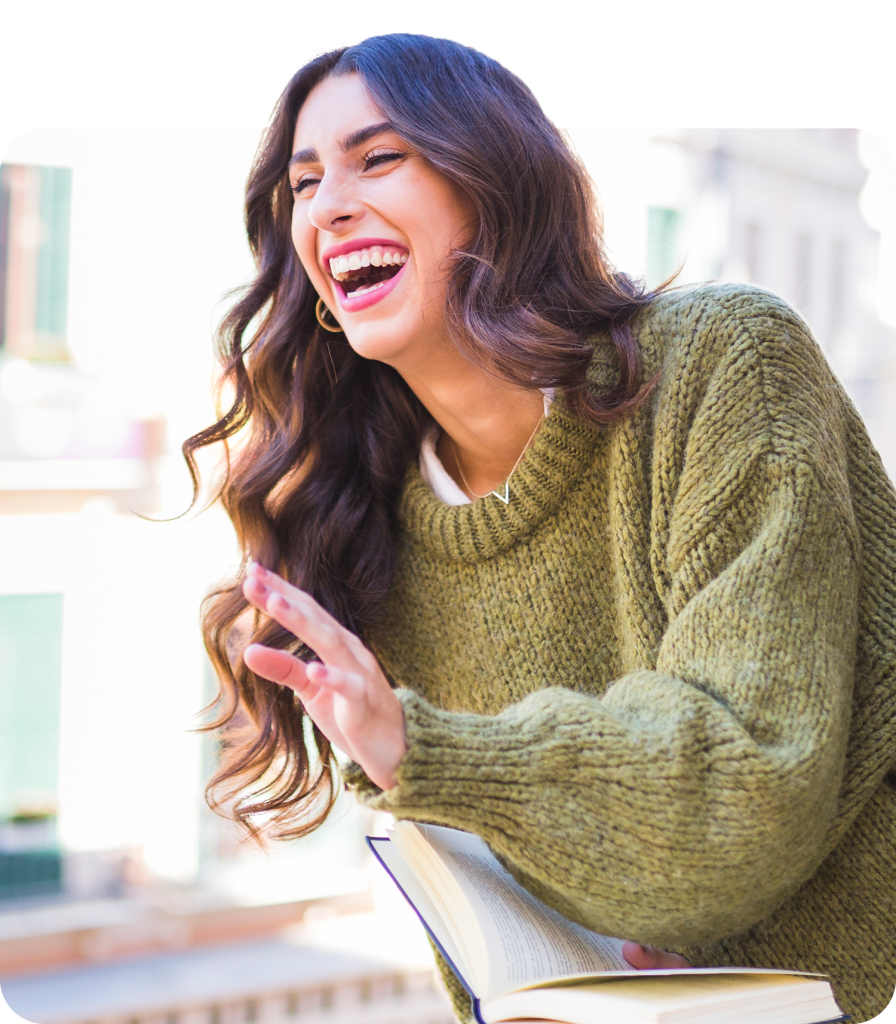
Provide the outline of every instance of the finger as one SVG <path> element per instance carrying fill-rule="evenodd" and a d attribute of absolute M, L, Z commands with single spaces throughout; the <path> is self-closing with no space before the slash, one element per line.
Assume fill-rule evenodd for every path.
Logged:
<path fill-rule="evenodd" d="M 682 956 L 630 941 L 626 941 L 623 945 L 622 952 L 624 959 L 633 967 L 639 970 L 666 969 L 678 969 L 691 967 L 690 963 Z"/>
<path fill-rule="evenodd" d="M 281 594 L 309 612 L 314 611 L 330 620 L 334 624 L 338 624 L 315 600 L 310 594 L 291 584 L 274 572 L 265 568 L 255 561 L 247 564 L 246 579 L 253 580 L 261 584 L 271 591 Z"/>
<path fill-rule="evenodd" d="M 307 617 L 338 627 L 338 623 L 307 593 L 293 586 L 275 574 L 263 569 L 255 563 L 250 563 L 251 572 L 247 571 L 242 587 L 244 595 L 252 603 L 263 611 L 267 611 L 267 602 L 271 595 L 280 595 L 293 607 L 299 610 Z"/>
<path fill-rule="evenodd" d="M 244 662 L 250 670 L 265 679 L 293 689 L 299 696 L 308 698 L 318 691 L 318 686 L 308 678 L 305 664 L 287 652 L 267 647 L 260 644 L 250 644 L 243 652 Z"/>
<path fill-rule="evenodd" d="M 254 578 L 244 580 L 244 595 L 254 604 L 315 651 L 325 664 L 351 672 L 364 671 L 365 666 L 348 640 L 354 635 L 337 625 L 330 625 L 330 621 L 325 621 L 311 610 L 309 615 L 305 607 L 298 607 L 292 598 L 268 589 L 264 583 Z"/>
<path fill-rule="evenodd" d="M 243 594 L 250 603 L 260 610 L 264 611 L 264 605 L 269 593 L 268 588 L 258 580 L 247 576 L 243 579 L 242 588 Z"/>
<path fill-rule="evenodd" d="M 304 710 L 327 739 L 351 758 L 357 759 L 353 749 L 342 733 L 332 714 L 332 699 L 326 691 L 307 678 L 305 664 L 287 653 L 258 644 L 252 644 L 242 653 L 248 667 L 263 678 L 292 689 L 300 699 Z"/>
<path fill-rule="evenodd" d="M 308 679 L 315 685 L 323 689 L 328 689 L 349 700 L 357 700 L 365 697 L 365 678 L 359 674 L 324 665 L 319 662 L 312 662 L 305 666 Z"/>
<path fill-rule="evenodd" d="M 247 578 L 275 593 L 280 594 L 307 616 L 310 622 L 317 622 L 323 627 L 331 628 L 342 634 L 341 639 L 363 663 L 363 655 L 369 653 L 360 638 L 343 626 L 307 592 L 289 583 L 277 574 L 253 561 L 247 565 Z"/>

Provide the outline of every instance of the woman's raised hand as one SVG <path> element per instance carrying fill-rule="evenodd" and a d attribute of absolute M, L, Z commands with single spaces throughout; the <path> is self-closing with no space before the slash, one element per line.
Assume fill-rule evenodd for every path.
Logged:
<path fill-rule="evenodd" d="M 307 663 L 284 651 L 253 643 L 243 650 L 244 663 L 259 676 L 294 690 L 313 721 L 329 740 L 351 757 L 364 769 L 370 779 L 384 790 L 395 785 L 395 772 L 407 749 L 403 710 L 375 658 L 357 636 L 342 626 L 309 595 L 253 561 L 248 567 L 242 590 L 248 601 L 318 653 L 323 661 Z M 636 969 L 688 967 L 688 962 L 681 956 L 627 941 L 622 950 L 624 958 Z"/>
<path fill-rule="evenodd" d="M 357 636 L 342 626 L 310 596 L 256 563 L 250 563 L 243 584 L 244 597 L 255 607 L 279 623 L 316 652 L 322 661 L 305 663 L 287 652 L 251 643 L 243 652 L 244 663 L 257 675 L 294 690 L 317 727 L 335 745 L 357 762 L 373 782 L 385 790 L 395 785 L 395 772 L 407 749 L 403 710 L 375 658 Z"/>

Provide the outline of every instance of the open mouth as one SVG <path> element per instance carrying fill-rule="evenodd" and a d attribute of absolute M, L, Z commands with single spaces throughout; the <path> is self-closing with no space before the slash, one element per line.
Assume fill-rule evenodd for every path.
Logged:
<path fill-rule="evenodd" d="M 355 299 L 375 292 L 383 288 L 398 275 L 408 259 L 408 252 L 394 246 L 374 245 L 349 252 L 329 259 L 329 270 L 345 299 Z"/>

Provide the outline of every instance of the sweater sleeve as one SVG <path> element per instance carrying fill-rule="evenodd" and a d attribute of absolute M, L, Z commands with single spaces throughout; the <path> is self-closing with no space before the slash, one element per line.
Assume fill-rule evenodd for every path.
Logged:
<path fill-rule="evenodd" d="M 604 933 L 668 947 L 732 936 L 766 917 L 813 874 L 826 854 L 842 778 L 850 719 L 860 561 L 847 479 L 842 423 L 845 399 L 797 318 L 767 316 L 726 327 L 713 366 L 688 400 L 658 407 L 652 456 L 654 581 L 668 619 L 654 662 L 625 674 L 597 696 L 558 687 L 544 689 L 492 717 L 435 709 L 408 689 L 398 691 L 406 716 L 408 749 L 391 790 L 367 795 L 373 804 L 398 816 L 466 829 L 480 834 L 526 888 L 573 920 Z M 691 352 L 684 367 L 667 364 L 665 372 L 680 374 L 708 354 Z"/>

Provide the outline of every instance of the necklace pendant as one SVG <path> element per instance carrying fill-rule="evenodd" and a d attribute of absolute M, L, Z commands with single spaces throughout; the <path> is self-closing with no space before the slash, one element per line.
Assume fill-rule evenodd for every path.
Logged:
<path fill-rule="evenodd" d="M 494 490 L 490 493 L 500 499 L 505 505 L 509 505 L 509 479 L 504 484 L 504 494 L 501 494 L 498 490 Z"/>

